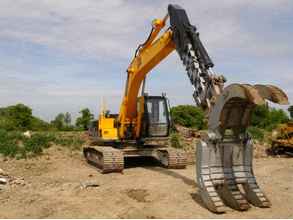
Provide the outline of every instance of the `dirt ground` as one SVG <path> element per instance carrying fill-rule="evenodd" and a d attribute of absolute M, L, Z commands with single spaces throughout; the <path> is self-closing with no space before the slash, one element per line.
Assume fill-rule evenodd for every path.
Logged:
<path fill-rule="evenodd" d="M 0 218 L 293 218 L 293 159 L 285 158 L 264 158 L 256 159 L 254 165 L 258 182 L 272 202 L 272 208 L 262 209 L 254 207 L 244 213 L 232 210 L 225 214 L 217 215 L 210 212 L 204 207 L 197 192 L 198 188 L 195 179 L 195 170 L 194 165 L 190 165 L 184 170 L 168 170 L 161 167 L 153 161 L 147 160 L 140 162 L 141 167 L 133 166 L 137 161 L 130 160 L 126 162 L 127 167 L 123 174 L 115 173 L 102 175 L 84 161 L 82 154 L 78 152 L 74 153 L 53 146 L 41 157 L 28 160 L 11 160 L 5 161 L 1 160 L 0 167 L 11 176 L 24 178 L 24 184 L 8 184 L 0 189 Z M 93 187 L 84 187 L 88 184 L 93 184 Z"/>

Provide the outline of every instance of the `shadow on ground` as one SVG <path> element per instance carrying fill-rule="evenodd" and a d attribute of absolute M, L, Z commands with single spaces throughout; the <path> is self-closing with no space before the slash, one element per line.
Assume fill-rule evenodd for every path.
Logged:
<path fill-rule="evenodd" d="M 148 170 L 161 173 L 181 180 L 188 185 L 192 186 L 197 187 L 195 180 L 189 178 L 177 172 L 173 169 L 168 169 L 163 167 L 160 162 L 155 159 L 151 157 L 134 157 L 132 158 L 125 158 L 125 168 L 142 167 Z"/>
<path fill-rule="evenodd" d="M 185 184 L 198 188 L 198 186 L 194 179 L 189 178 L 177 172 L 173 169 L 168 169 L 163 167 L 160 162 L 155 159 L 151 157 L 141 157 L 137 158 L 133 157 L 135 158 L 125 158 L 125 168 L 143 167 L 143 168 L 154 172 L 158 172 L 165 175 L 170 176 L 174 178 L 182 180 Z M 200 196 L 196 189 L 194 193 L 190 193 L 191 198 L 198 204 L 203 208 L 207 209 L 206 208 L 203 201 Z"/>

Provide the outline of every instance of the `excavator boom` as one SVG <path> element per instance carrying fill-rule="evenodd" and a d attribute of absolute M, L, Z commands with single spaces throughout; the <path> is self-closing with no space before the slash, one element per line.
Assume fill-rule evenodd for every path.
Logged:
<path fill-rule="evenodd" d="M 216 87 L 219 83 L 222 87 L 223 78 L 218 76 L 215 80 L 210 74 L 209 69 L 214 66 L 212 61 L 202 43 L 199 37 L 196 27 L 191 25 L 184 9 L 177 5 L 169 5 L 168 10 L 168 14 L 162 20 L 158 19 L 153 20 L 152 30 L 146 42 L 138 47 L 133 60 L 127 70 L 127 78 L 125 92 L 121 106 L 118 120 L 120 125 L 119 130 L 119 138 L 138 138 L 139 131 L 135 130 L 140 127 L 138 119 L 141 113 L 137 111 L 137 98 L 140 87 L 147 74 L 173 51 L 176 49 L 183 63 L 186 67 L 187 73 L 194 88 L 194 98 L 197 104 L 205 109 L 210 106 L 210 100 L 214 91 L 220 92 L 220 88 L 211 91 L 212 86 Z M 163 27 L 164 27 L 168 17 L 170 18 L 170 28 L 165 31 L 157 40 L 156 38 Z M 212 81 L 217 81 L 217 83 L 211 84 Z"/>

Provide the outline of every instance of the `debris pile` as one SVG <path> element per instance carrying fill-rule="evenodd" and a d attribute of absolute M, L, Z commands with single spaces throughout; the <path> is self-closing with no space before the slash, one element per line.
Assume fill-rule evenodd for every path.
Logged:
<path fill-rule="evenodd" d="M 81 185 L 81 189 L 87 189 L 85 188 L 95 187 L 93 188 L 98 187 L 101 185 L 96 182 L 92 181 L 84 181 L 86 182 L 81 182 L 80 185 Z"/>
<path fill-rule="evenodd" d="M 180 125 L 176 124 L 175 127 L 177 132 L 178 132 L 185 138 L 200 138 L 201 136 L 200 132 L 198 132 L 200 131 L 194 128 L 190 128 L 184 127 Z"/>
<path fill-rule="evenodd" d="M 24 186 L 26 185 L 25 181 L 23 177 L 15 177 L 10 175 L 2 169 L 0 167 L 0 190 L 3 190 L 4 188 L 4 187 L 8 186 L 8 185 L 13 187 L 16 186 Z"/>
<path fill-rule="evenodd" d="M 4 170 L 0 168 L 0 189 L 1 191 L 4 187 L 3 186 L 7 185 L 8 181 L 8 175 L 5 171 L 4 173 Z"/>

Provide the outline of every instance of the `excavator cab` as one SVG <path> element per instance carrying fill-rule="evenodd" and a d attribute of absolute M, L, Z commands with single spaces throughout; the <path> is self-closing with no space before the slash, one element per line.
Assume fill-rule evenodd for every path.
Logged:
<path fill-rule="evenodd" d="M 167 98 L 164 96 L 144 96 L 144 119 L 145 127 L 144 131 L 145 137 L 166 137 L 169 135 L 170 123 L 170 119 L 169 110 L 167 102 Z"/>

